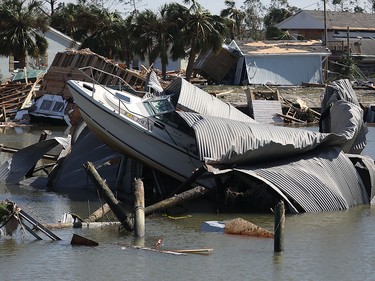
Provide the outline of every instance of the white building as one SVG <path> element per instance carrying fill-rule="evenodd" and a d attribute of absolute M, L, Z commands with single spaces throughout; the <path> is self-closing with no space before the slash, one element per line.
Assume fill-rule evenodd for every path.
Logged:
<path fill-rule="evenodd" d="M 56 53 L 65 51 L 68 48 L 76 48 L 80 45 L 78 43 L 68 36 L 51 27 L 44 35 L 48 43 L 48 47 L 46 55 L 44 57 L 37 60 L 30 58 L 28 58 L 27 66 L 31 68 L 38 69 L 43 69 L 47 70 L 54 58 Z M 0 56 L 0 72 L 2 76 L 1 80 L 5 80 L 11 77 L 13 71 L 18 68 L 18 63 L 17 59 L 12 56 L 6 57 Z"/>

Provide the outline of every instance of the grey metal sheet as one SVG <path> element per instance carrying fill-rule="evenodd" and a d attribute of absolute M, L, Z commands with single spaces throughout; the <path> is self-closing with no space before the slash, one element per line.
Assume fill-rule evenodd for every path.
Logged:
<path fill-rule="evenodd" d="M 30 169 L 35 166 L 38 161 L 49 151 L 60 143 L 65 143 L 61 138 L 53 138 L 29 146 L 20 150 L 13 154 L 11 158 L 2 164 L 0 168 L 0 182 L 10 183 L 14 184 L 19 183 Z"/>
<path fill-rule="evenodd" d="M 348 142 L 342 148 L 344 152 L 351 153 L 360 154 L 363 150 L 366 144 L 367 125 L 363 122 L 363 111 L 359 104 L 356 94 L 352 87 L 350 81 L 346 79 L 334 81 L 327 86 L 321 105 L 321 110 L 320 131 L 334 133 L 344 135 Z"/>
<path fill-rule="evenodd" d="M 49 178 L 49 187 L 55 191 L 63 191 L 71 189 L 76 189 L 86 187 L 93 185 L 92 181 L 87 177 L 87 173 L 83 166 L 88 161 L 92 162 L 102 177 L 106 179 L 109 185 L 113 186 L 116 179 L 116 173 L 118 168 L 118 164 L 104 165 L 103 164 L 120 156 L 120 154 L 96 138 L 86 125 L 83 129 L 79 131 L 79 135 L 75 141 L 68 155 L 60 161 L 58 166 L 55 167 Z"/>
<path fill-rule="evenodd" d="M 168 95 L 171 94 L 178 94 L 179 96 L 176 108 L 185 111 L 189 111 L 199 113 L 203 115 L 214 116 L 218 117 L 227 118 L 240 121 L 256 123 L 251 117 L 243 113 L 230 104 L 224 102 L 209 94 L 201 89 L 181 78 L 177 78 L 166 88 L 164 93 Z"/>
<path fill-rule="evenodd" d="M 180 115 L 195 131 L 199 154 L 200 158 L 208 163 L 235 164 L 243 163 L 252 164 L 260 162 L 264 162 L 303 153 L 321 146 L 344 145 L 347 140 L 340 135 L 332 134 L 328 134 L 293 128 L 282 127 L 266 124 L 259 124 L 240 122 L 233 120 L 208 116 L 203 116 L 195 113 L 179 112 Z"/>
<path fill-rule="evenodd" d="M 236 171 L 272 184 L 267 184 L 278 193 L 282 192 L 284 196 L 301 207 L 306 212 L 317 212 L 324 211 L 343 210 L 353 206 L 369 203 L 369 199 L 361 178 L 350 160 L 341 150 L 336 147 L 327 147 L 329 148 L 319 149 L 302 155 L 260 165 L 244 166 L 226 170 L 223 172 Z M 219 169 L 216 173 L 221 173 Z"/>

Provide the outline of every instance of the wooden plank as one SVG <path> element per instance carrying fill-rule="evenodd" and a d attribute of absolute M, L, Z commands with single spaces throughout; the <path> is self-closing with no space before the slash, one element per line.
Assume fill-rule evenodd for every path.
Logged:
<path fill-rule="evenodd" d="M 305 123 L 305 121 L 298 119 L 295 118 L 290 116 L 277 113 L 276 113 L 277 115 L 288 121 L 291 121 L 301 123 Z"/>

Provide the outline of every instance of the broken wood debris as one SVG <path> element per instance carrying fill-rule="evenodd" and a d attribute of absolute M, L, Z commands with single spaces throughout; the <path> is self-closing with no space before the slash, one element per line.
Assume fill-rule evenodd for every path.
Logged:
<path fill-rule="evenodd" d="M 15 116 L 18 110 L 25 106 L 25 101 L 36 95 L 35 94 L 36 84 L 40 82 L 38 81 L 34 83 L 9 83 L 0 85 L 0 107 L 2 111 L 0 115 L 0 121 L 5 122 L 7 121 L 7 118 L 11 118 Z"/>
<path fill-rule="evenodd" d="M 14 203 L 8 200 L 4 200 L 6 201 L 0 203 L 2 212 L 2 218 L 6 217 L 1 226 L 5 226 L 11 221 L 15 219 L 18 223 L 15 227 L 12 227 L 12 231 L 7 231 L 7 234 L 10 235 L 16 230 L 18 225 L 20 225 L 22 229 L 25 229 L 38 240 L 43 240 L 34 230 L 35 229 L 40 231 L 44 233 L 48 237 L 52 240 L 62 240 L 58 236 L 53 233 L 33 218 Z M 8 216 L 4 210 L 8 210 Z M 32 227 L 32 228 L 28 225 L 29 223 Z"/>
<path fill-rule="evenodd" d="M 126 248 L 137 249 L 155 252 L 166 254 L 179 255 L 185 256 L 188 254 L 194 254 L 207 255 L 212 253 L 214 249 L 209 248 L 193 249 L 181 249 L 177 250 L 167 249 L 159 249 L 155 248 L 147 247 L 132 245 L 125 245 L 121 248 L 125 250 Z"/>

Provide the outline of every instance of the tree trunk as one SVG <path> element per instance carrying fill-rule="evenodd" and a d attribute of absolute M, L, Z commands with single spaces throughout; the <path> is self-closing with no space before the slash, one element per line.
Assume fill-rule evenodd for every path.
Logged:
<path fill-rule="evenodd" d="M 194 47 L 192 46 L 189 57 L 188 64 L 186 70 L 186 80 L 189 82 L 194 69 L 194 65 L 196 56 L 196 51 Z"/>

